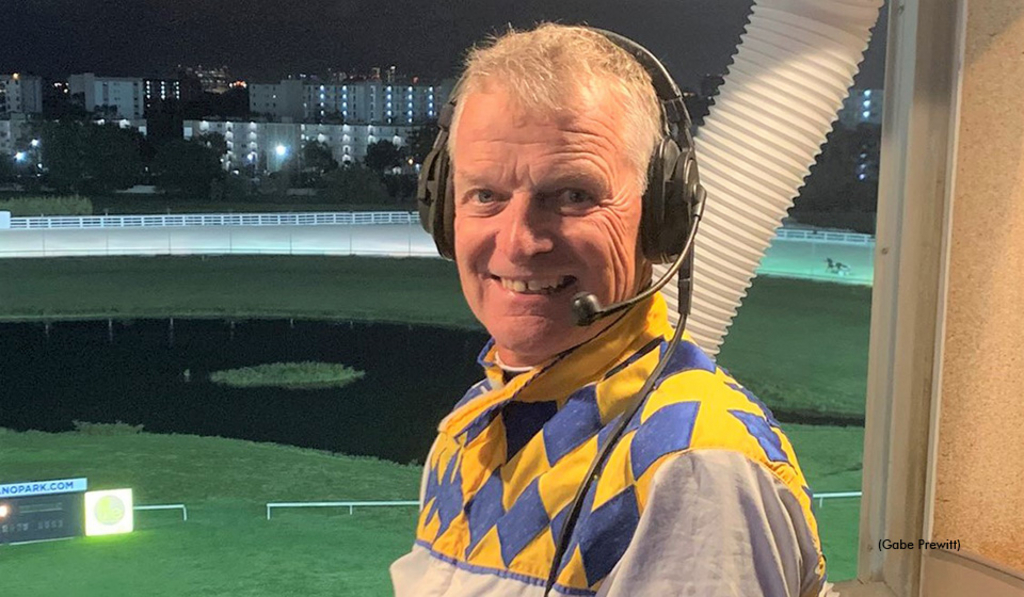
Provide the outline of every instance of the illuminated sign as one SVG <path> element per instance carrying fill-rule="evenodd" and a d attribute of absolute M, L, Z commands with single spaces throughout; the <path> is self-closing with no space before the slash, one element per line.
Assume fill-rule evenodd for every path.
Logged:
<path fill-rule="evenodd" d="M 82 478 L 70 479 L 28 482 L 0 485 L 0 499 L 7 498 L 16 498 L 43 495 L 83 492 L 87 490 L 87 479 Z"/>
<path fill-rule="evenodd" d="M 116 490 L 93 491 L 85 493 L 85 534 L 89 536 L 129 533 L 133 530 L 133 502 L 131 489 L 118 489 Z"/>
<path fill-rule="evenodd" d="M 12 544 L 51 540 L 79 536 L 83 535 L 83 502 L 81 493 L 59 493 L 48 495 L 35 495 L 6 499 L 0 497 L 0 544 Z"/>

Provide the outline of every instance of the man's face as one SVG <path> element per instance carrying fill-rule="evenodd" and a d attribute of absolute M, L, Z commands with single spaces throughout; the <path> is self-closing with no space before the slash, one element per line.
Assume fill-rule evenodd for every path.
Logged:
<path fill-rule="evenodd" d="M 463 291 L 472 310 L 494 338 L 502 363 L 513 366 L 532 366 L 593 337 L 612 322 L 610 317 L 584 328 L 575 325 L 571 309 L 573 295 L 583 291 L 595 294 L 603 305 L 631 297 L 637 292 L 638 236 L 641 207 L 635 172 L 624 155 L 623 124 L 616 103 L 605 93 L 583 102 L 574 113 L 555 117 L 539 114 L 515 114 L 506 92 L 496 88 L 467 95 L 455 133 L 454 176 L 456 260 Z"/>

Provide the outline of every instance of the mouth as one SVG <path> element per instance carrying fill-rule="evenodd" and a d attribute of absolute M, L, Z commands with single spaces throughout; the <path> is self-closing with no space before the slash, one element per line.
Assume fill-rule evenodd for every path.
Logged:
<path fill-rule="evenodd" d="M 515 294 L 530 295 L 552 295 L 566 289 L 576 282 L 576 278 L 572 276 L 559 276 L 528 278 L 507 278 L 491 275 L 491 279 L 497 282 L 505 289 Z"/>

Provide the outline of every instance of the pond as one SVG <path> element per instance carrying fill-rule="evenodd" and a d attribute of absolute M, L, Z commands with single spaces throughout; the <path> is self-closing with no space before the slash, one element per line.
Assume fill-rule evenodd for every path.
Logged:
<path fill-rule="evenodd" d="M 71 431 L 74 421 L 142 423 L 148 432 L 208 435 L 272 442 L 357 455 L 369 455 L 404 463 L 423 461 L 441 419 L 482 374 L 475 357 L 488 339 L 484 332 L 421 326 L 273 320 L 221 321 L 153 320 L 0 324 L 0 426 L 18 430 Z M 365 377 L 341 389 L 295 391 L 275 388 L 235 389 L 213 384 L 207 379 L 212 371 L 269 363 L 300 361 L 339 363 L 367 372 Z"/>

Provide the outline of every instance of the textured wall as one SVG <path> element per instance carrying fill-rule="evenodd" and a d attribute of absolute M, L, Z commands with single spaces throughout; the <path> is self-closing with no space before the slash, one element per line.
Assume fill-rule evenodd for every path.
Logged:
<path fill-rule="evenodd" d="M 949 284 L 942 379 L 942 397 L 933 534 L 937 540 L 961 539 L 963 549 L 1024 573 L 1024 0 L 970 0 L 958 145 Z"/>

